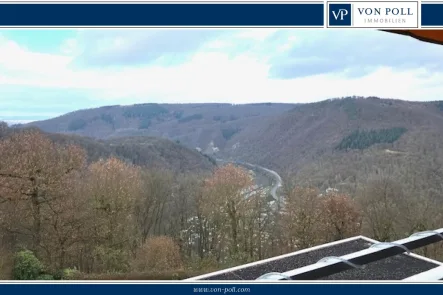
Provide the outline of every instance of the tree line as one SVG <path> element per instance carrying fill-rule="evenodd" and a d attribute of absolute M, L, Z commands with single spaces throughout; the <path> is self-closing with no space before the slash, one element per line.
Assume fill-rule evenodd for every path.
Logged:
<path fill-rule="evenodd" d="M 357 130 L 352 133 L 344 138 L 342 140 L 337 147 L 338 150 L 353 149 L 364 149 L 376 144 L 383 143 L 392 143 L 399 139 L 408 129 L 401 127 L 397 127 L 395 128 L 384 129 L 376 130 L 368 130 L 370 131 L 362 130 Z"/>

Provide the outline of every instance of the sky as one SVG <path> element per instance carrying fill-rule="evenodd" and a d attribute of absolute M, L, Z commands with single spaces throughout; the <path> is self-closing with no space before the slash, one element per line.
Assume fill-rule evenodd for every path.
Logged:
<path fill-rule="evenodd" d="M 374 30 L 219 29 L 111 29 L 0 30 L 0 119 L 13 123 L 51 118 L 75 110 L 108 105 L 125 105 L 137 103 L 169 103 L 214 102 L 237 103 L 270 102 L 303 103 L 353 95 L 424 101 L 443 99 L 443 47 L 418 41 L 412 38 Z"/>

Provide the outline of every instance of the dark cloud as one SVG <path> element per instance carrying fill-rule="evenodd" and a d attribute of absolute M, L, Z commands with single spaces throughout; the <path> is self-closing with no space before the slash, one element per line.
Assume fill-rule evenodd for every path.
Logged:
<path fill-rule="evenodd" d="M 186 30 L 170 29 L 158 30 L 118 30 L 82 31 L 79 37 L 79 41 L 82 52 L 74 62 L 83 66 L 97 66 L 99 67 L 150 64 L 156 61 L 160 58 L 167 60 L 169 65 L 181 63 L 198 50 L 207 42 L 229 32 L 226 30 L 206 30 L 202 29 L 196 30 L 192 29 Z"/>
<path fill-rule="evenodd" d="M 350 78 L 361 77 L 380 67 L 384 66 L 402 70 L 422 67 L 430 71 L 443 71 L 443 51 L 441 46 L 421 42 L 412 38 L 379 31 L 363 31 L 359 30 L 351 31 L 334 31 L 324 30 L 315 32 L 308 31 L 287 33 L 286 37 L 280 34 L 280 38 L 287 38 L 291 34 L 295 34 L 300 41 L 284 54 L 276 55 L 270 59 L 271 66 L 269 74 L 271 78 L 286 79 L 332 73 L 340 73 Z"/>

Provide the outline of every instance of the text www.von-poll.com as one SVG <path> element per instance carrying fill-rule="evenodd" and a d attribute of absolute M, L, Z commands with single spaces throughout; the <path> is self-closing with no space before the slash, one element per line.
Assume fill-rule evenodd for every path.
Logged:
<path fill-rule="evenodd" d="M 222 287 L 215 288 L 201 287 L 197 287 L 199 288 L 194 288 L 194 292 L 197 293 L 220 293 L 224 294 L 235 293 L 248 293 L 250 292 L 250 288 L 242 288 L 232 287 L 228 287 L 220 288 Z"/>

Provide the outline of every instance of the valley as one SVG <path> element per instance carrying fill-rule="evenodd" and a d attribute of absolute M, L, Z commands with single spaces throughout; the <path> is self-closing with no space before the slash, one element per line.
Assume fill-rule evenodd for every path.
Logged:
<path fill-rule="evenodd" d="M 416 102 L 370 97 L 344 97 L 306 104 L 144 104 L 128 106 L 109 106 L 72 112 L 52 119 L 11 126 L 0 124 L 0 212 L 5 218 L 0 221 L 1 251 L 10 257 L 18 245 L 24 245 L 52 271 L 48 275 L 55 276 L 58 270 L 68 268 L 80 278 L 93 279 L 109 273 L 128 276 L 133 274 L 158 278 L 165 271 L 168 277 L 181 274 L 185 277 L 277 255 L 360 234 L 382 241 L 392 240 L 407 233 L 434 228 L 442 222 L 443 160 L 443 108 L 441 102 Z M 443 258 L 443 252 L 437 249 L 425 249 L 428 257 Z M 0 274 L 7 274 L 8 263 L 0 266 Z"/>
<path fill-rule="evenodd" d="M 443 114 L 441 102 L 413 102 L 372 97 L 348 97 L 307 104 L 246 104 L 242 105 L 220 104 L 144 104 L 129 106 L 111 106 L 78 111 L 44 121 L 33 122 L 22 126 L 34 126 L 51 133 L 87 136 L 104 141 L 117 141 L 121 138 L 131 139 L 148 137 L 169 139 L 179 145 L 191 149 L 209 157 L 255 164 L 277 172 L 283 179 L 287 178 L 305 184 L 309 182 L 323 190 L 329 187 L 344 186 L 348 192 L 355 192 L 355 185 L 348 182 L 364 182 L 369 173 L 373 173 L 377 170 L 396 175 L 397 179 L 403 179 L 406 175 L 400 170 L 391 172 L 402 165 L 417 165 L 426 170 L 430 167 L 422 162 L 438 157 L 443 133 Z M 368 162 L 375 163 L 376 169 L 369 169 Z M 339 169 L 340 173 L 336 173 L 332 169 Z M 387 150 L 380 154 L 378 150 Z M 329 167 L 332 162 L 335 168 Z"/>

